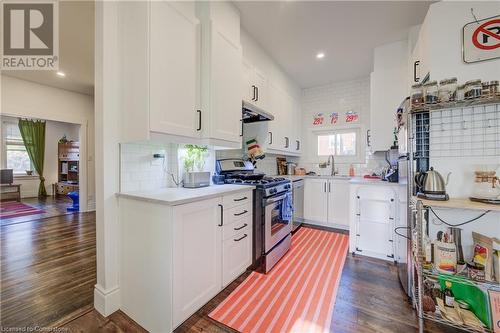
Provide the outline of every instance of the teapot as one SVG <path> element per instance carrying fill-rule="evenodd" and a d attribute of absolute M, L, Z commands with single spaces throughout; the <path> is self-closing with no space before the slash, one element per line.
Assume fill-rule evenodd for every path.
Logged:
<path fill-rule="evenodd" d="M 428 194 L 433 194 L 442 195 L 446 194 L 446 185 L 448 185 L 449 179 L 451 172 L 448 173 L 445 182 L 442 176 L 439 172 L 435 171 L 433 167 L 430 167 L 430 170 L 424 173 L 417 173 L 415 176 L 415 183 L 419 186 L 423 193 Z"/>

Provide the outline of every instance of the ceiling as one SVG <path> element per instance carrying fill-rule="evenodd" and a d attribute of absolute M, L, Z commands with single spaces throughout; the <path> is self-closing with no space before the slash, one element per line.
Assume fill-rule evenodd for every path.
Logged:
<path fill-rule="evenodd" d="M 303 88 L 368 76 L 373 68 L 373 51 L 374 47 L 387 43 L 405 39 L 410 27 L 422 23 L 429 6 L 433 2 L 423 1 L 238 1 L 234 3 L 240 11 L 242 26 L 292 78 Z M 316 59 L 317 52 L 325 52 L 325 57 L 320 60 Z"/>
<path fill-rule="evenodd" d="M 19 78 L 55 87 L 86 94 L 92 95 L 94 91 L 94 1 L 59 1 L 59 70 L 65 73 L 66 77 L 60 77 L 53 71 L 5 71 L 1 74 Z"/>

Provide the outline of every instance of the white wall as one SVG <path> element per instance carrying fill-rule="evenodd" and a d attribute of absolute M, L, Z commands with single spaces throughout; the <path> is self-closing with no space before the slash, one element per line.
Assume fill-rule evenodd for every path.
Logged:
<path fill-rule="evenodd" d="M 51 121 L 46 121 L 45 151 L 44 164 L 44 173 L 46 189 L 49 195 L 53 194 L 52 191 L 52 184 L 58 181 L 58 140 L 65 134 L 68 140 L 78 141 L 79 137 L 79 125 L 67 123 Z M 21 184 L 21 198 L 34 197 L 38 196 L 38 191 L 39 181 L 38 177 L 23 176 L 21 177 L 15 177 L 15 184 Z M 18 118 L 1 116 L 1 121 L 3 122 L 18 123 Z M 1 149 L 3 150 L 4 146 L 2 145 Z M 2 152 L 2 156 L 4 156 L 3 151 Z"/>
<path fill-rule="evenodd" d="M 77 124 L 81 125 L 80 138 L 80 153 L 86 161 L 86 165 L 81 165 L 80 176 L 81 180 L 80 187 L 80 195 L 86 199 L 88 204 L 80 206 L 92 210 L 95 206 L 94 138 L 94 101 L 92 96 L 81 94 L 47 86 L 3 75 L 1 75 L 1 114 L 9 116 L 35 118 Z M 85 187 L 82 182 L 86 182 Z"/>
<path fill-rule="evenodd" d="M 429 37 L 430 43 L 426 46 L 430 55 L 430 68 L 432 81 L 456 76 L 459 82 L 464 82 L 472 79 L 493 80 L 498 80 L 500 75 L 500 59 L 469 64 L 462 62 L 462 29 L 465 24 L 475 21 L 471 13 L 471 8 L 474 8 L 474 13 L 479 20 L 493 16 L 500 15 L 500 2 L 496 1 L 477 2 L 475 1 L 441 1 L 431 5 L 423 25 L 429 25 L 425 28 L 431 36 Z"/>
<path fill-rule="evenodd" d="M 365 151 L 366 131 L 370 125 L 370 78 L 366 77 L 353 80 L 338 82 L 322 86 L 304 89 L 302 95 L 302 107 L 303 119 L 302 117 L 303 154 L 299 161 L 299 166 L 320 173 L 329 173 L 330 170 L 321 169 L 317 166 L 319 162 L 326 162 L 326 157 L 317 157 L 317 146 L 316 137 L 318 131 L 325 131 L 339 129 L 347 129 L 351 128 L 358 129 L 360 134 L 359 141 L 363 160 L 352 163 L 357 174 L 365 172 L 367 168 L 374 169 L 380 164 L 384 165 L 383 159 L 383 155 L 378 154 L 374 155 L 369 151 Z M 337 159 L 336 166 L 338 167 L 340 174 L 347 174 L 351 163 L 349 160 L 344 162 Z M 349 124 L 345 119 L 345 113 L 351 110 L 357 112 L 359 119 L 357 122 Z M 321 126 L 313 126 L 313 116 L 319 113 L 323 113 L 325 118 L 325 125 Z M 335 124 L 329 124 L 329 115 L 336 111 L 339 115 L 339 121 Z"/>

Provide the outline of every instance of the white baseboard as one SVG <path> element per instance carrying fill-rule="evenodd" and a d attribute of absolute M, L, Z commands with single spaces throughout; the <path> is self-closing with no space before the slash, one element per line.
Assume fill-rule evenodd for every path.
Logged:
<path fill-rule="evenodd" d="M 118 310 L 119 310 L 120 306 L 120 296 L 118 287 L 113 288 L 109 290 L 104 290 L 100 285 L 96 284 L 94 290 L 94 306 L 97 311 L 102 315 L 106 317 Z"/>

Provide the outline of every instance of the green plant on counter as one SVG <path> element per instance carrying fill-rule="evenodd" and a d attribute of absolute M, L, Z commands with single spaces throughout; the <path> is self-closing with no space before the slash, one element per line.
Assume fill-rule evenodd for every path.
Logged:
<path fill-rule="evenodd" d="M 207 155 L 208 148 L 203 146 L 193 145 L 185 145 L 186 150 L 186 154 L 183 161 L 184 171 L 189 172 L 194 171 L 195 167 L 199 171 L 203 171 L 205 163 L 205 159 Z"/>

